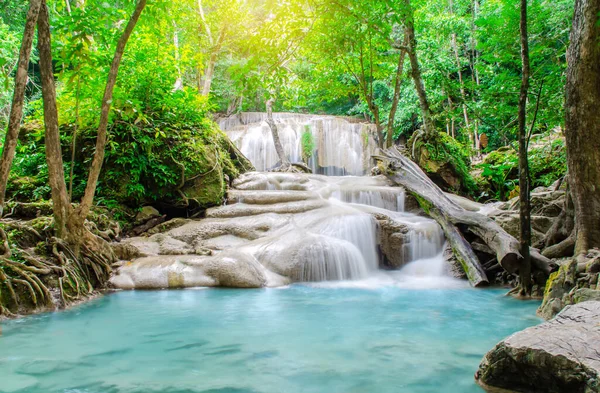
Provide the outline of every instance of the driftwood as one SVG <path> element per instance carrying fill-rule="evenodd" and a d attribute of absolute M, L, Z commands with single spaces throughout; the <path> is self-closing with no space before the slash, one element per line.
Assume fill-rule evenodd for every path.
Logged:
<path fill-rule="evenodd" d="M 465 225 L 469 231 L 479 237 L 495 254 L 500 265 L 508 272 L 512 274 L 518 273 L 523 258 L 519 251 L 520 243 L 491 218 L 477 212 L 469 211 L 460 206 L 445 195 L 443 191 L 428 178 L 418 165 L 400 153 L 395 147 L 384 151 L 382 159 L 389 163 L 390 170 L 386 175 L 393 182 L 404 187 L 416 196 L 423 208 L 431 213 L 433 211 L 432 217 L 438 221 L 442 227 L 451 227 L 455 225 Z M 549 259 L 541 255 L 537 249 L 531 248 L 532 263 L 534 267 L 548 275 L 551 271 L 551 263 Z M 470 264 L 481 266 L 476 257 L 475 260 L 469 260 Z M 449 239 L 456 235 L 445 233 Z M 464 248 L 472 248 L 467 243 Z"/>
<path fill-rule="evenodd" d="M 454 226 L 437 208 L 431 208 L 429 213 L 441 226 L 456 258 L 463 268 L 471 284 L 475 287 L 484 286 L 490 283 L 485 272 L 473 250 L 456 226 Z"/>

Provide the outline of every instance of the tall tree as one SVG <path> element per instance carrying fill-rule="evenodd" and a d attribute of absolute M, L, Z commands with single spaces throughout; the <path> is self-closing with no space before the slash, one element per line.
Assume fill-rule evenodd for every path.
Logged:
<path fill-rule="evenodd" d="M 74 251 L 78 254 L 80 246 L 90 239 L 94 240 L 90 232 L 86 230 L 84 223 L 92 204 L 99 176 L 104 158 L 107 133 L 108 117 L 112 101 L 112 95 L 118 73 L 119 66 L 128 40 L 146 4 L 146 0 L 139 0 L 133 13 L 125 29 L 118 42 L 110 69 L 102 102 L 95 153 L 91 166 L 84 196 L 78 207 L 74 209 L 69 200 L 65 181 L 59 133 L 55 86 L 52 66 L 51 39 L 48 12 L 46 1 L 42 0 L 38 21 L 38 47 L 40 58 L 40 71 L 42 79 L 42 87 L 44 107 L 44 119 L 46 134 L 46 155 L 54 209 L 55 227 L 58 236 L 65 239 L 74 247 Z"/>
<path fill-rule="evenodd" d="M 208 62 L 205 69 L 204 74 L 201 93 L 206 97 L 210 94 L 214 71 L 218 55 L 221 50 L 225 36 L 226 28 L 226 23 L 224 20 L 219 27 L 218 33 L 214 34 L 206 18 L 203 5 L 202 0 L 198 0 L 198 10 L 204 30 L 210 46 L 210 54 Z"/>
<path fill-rule="evenodd" d="M 21 121 L 22 119 L 25 96 L 25 90 L 28 78 L 28 69 L 35 29 L 41 4 L 41 0 L 30 0 L 29 9 L 27 13 L 25 28 L 21 45 L 17 69 L 15 79 L 15 84 L 13 97 L 7 130 L 0 163 L 0 217 L 2 216 L 5 201 L 6 189 L 10 170 L 14 158 Z"/>
<path fill-rule="evenodd" d="M 430 105 L 428 100 L 417 54 L 417 42 L 415 32 L 414 10 L 409 0 L 404 0 L 404 13 L 405 33 L 407 36 L 408 45 L 407 50 L 411 66 L 411 72 L 416 91 L 419 98 L 419 102 L 420 106 L 423 123 L 424 138 L 427 140 L 435 138 L 436 132 L 431 112 Z"/>
<path fill-rule="evenodd" d="M 290 162 L 287 157 L 280 139 L 279 134 L 278 128 L 273 118 L 272 111 L 272 107 L 275 101 L 275 98 L 270 98 L 266 103 L 266 110 L 267 114 L 266 121 L 271 131 L 273 140 L 277 154 L 279 158 L 281 163 L 280 170 L 284 171 L 288 170 L 290 166 Z"/>
<path fill-rule="evenodd" d="M 599 22 L 600 0 L 576 0 L 572 27 L 570 35 L 570 43 L 567 53 L 566 111 L 565 128 L 570 184 L 575 211 L 576 246 L 575 253 L 580 254 L 591 248 L 600 247 L 600 112 L 597 107 L 600 100 L 600 27 Z"/>
<path fill-rule="evenodd" d="M 528 297 L 531 293 L 531 259 L 530 255 L 531 235 L 530 186 L 528 156 L 528 139 L 526 123 L 527 118 L 526 114 L 528 90 L 529 90 L 530 67 L 527 22 L 527 0 L 520 0 L 520 33 L 522 68 L 522 79 L 519 99 L 518 120 L 519 160 L 520 232 L 520 247 L 523 260 L 519 270 L 520 282 L 520 294 Z"/>
<path fill-rule="evenodd" d="M 394 125 L 395 116 L 396 114 L 400 97 L 402 82 L 402 78 L 404 66 L 405 59 L 407 51 L 406 49 L 407 41 L 407 35 L 405 35 L 404 43 L 399 55 L 395 78 L 394 89 L 390 112 L 389 112 L 386 135 L 386 147 L 389 148 L 393 145 Z"/>

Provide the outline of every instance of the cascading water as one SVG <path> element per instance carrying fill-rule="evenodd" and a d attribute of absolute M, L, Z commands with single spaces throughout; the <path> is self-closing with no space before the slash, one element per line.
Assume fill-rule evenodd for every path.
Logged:
<path fill-rule="evenodd" d="M 379 209 L 392 220 L 405 224 L 409 229 L 398 252 L 405 264 L 420 260 L 427 260 L 430 266 L 433 260 L 437 267 L 427 270 L 434 274 L 443 268 L 442 252 L 444 244 L 443 233 L 435 222 L 405 212 L 405 193 L 403 189 L 390 187 L 364 177 L 337 177 L 321 178 L 306 176 L 311 186 L 303 187 L 293 182 L 276 182 L 266 173 L 267 181 L 260 186 L 254 185 L 253 189 L 278 190 L 318 189 L 319 196 L 332 204 L 331 211 L 318 210 L 293 219 L 303 229 L 302 240 L 292 234 L 292 240 L 282 241 L 291 252 L 286 256 L 292 259 L 299 268 L 292 277 L 297 281 L 353 280 L 364 278 L 376 272 L 380 260 L 377 235 L 377 222 L 373 217 L 373 212 L 364 211 L 365 206 Z M 315 172 L 327 175 L 364 175 L 370 167 L 370 156 L 376 151 L 375 130 L 373 125 L 357 123 L 341 117 L 280 113 L 274 115 L 285 152 L 291 161 L 301 161 L 303 134 L 309 133 L 314 149 L 308 162 Z M 275 167 L 278 162 L 269 126 L 265 122 L 265 113 L 242 113 L 220 121 L 220 126 L 259 170 L 263 171 Z M 264 250 L 258 259 L 269 259 L 270 249 Z M 273 254 L 281 257 L 281 250 Z M 314 222 L 315 215 L 319 218 L 319 222 Z"/>
<path fill-rule="evenodd" d="M 309 130 L 316 141 L 311 165 L 319 172 L 347 176 L 268 172 L 263 171 L 276 165 L 277 158 L 268 126 L 263 121 L 266 115 L 258 113 L 244 113 L 220 121 L 221 126 L 261 172 L 246 173 L 233 181 L 226 205 L 208 210 L 205 218 L 148 238 L 132 239 L 128 242 L 150 257 L 122 267 L 111 282 L 118 288 L 150 288 L 208 286 L 254 287 L 287 285 L 292 282 L 357 282 L 384 276 L 387 284 L 391 278 L 396 284 L 404 276 L 432 275 L 442 277 L 445 262 L 443 257 L 444 239 L 441 229 L 435 221 L 405 211 L 406 194 L 402 188 L 392 187 L 384 176 L 364 176 L 370 165 L 370 157 L 374 150 L 371 125 L 352 122 L 345 118 L 312 115 L 278 114 L 274 116 L 291 161 L 299 161 L 302 133 Z M 384 273 L 381 267 L 401 271 Z"/>
<path fill-rule="evenodd" d="M 303 137 L 308 143 L 304 143 L 304 149 L 312 148 L 308 163 L 315 173 L 332 176 L 339 175 L 364 175 L 370 168 L 370 159 L 377 147 L 375 126 L 371 124 L 358 122 L 354 119 L 338 117 L 283 113 L 274 113 L 273 117 L 278 125 L 278 132 L 285 152 L 290 162 L 301 162 L 303 153 Z M 219 120 L 220 127 L 250 160 L 259 172 L 275 168 L 279 160 L 274 145 L 270 128 L 265 121 L 266 113 L 251 113 L 240 114 Z"/>

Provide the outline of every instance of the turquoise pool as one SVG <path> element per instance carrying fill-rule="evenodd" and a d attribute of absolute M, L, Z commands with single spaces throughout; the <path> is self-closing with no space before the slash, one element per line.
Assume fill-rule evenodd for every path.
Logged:
<path fill-rule="evenodd" d="M 338 393 L 459 393 L 482 392 L 473 380 L 473 375 L 484 353 L 506 335 L 540 322 L 534 315 L 538 302 L 523 302 L 505 297 L 503 290 L 477 290 L 466 288 L 420 290 L 387 286 L 373 288 L 295 285 L 287 288 L 255 290 L 207 289 L 156 292 L 136 291 L 114 293 L 64 312 L 50 313 L 2 323 L 3 334 L 0 338 L 0 391 L 36 393 L 62 392 L 67 393 Z"/>

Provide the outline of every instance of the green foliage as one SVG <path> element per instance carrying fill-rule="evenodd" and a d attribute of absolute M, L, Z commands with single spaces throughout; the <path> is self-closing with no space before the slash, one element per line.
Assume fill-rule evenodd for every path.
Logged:
<path fill-rule="evenodd" d="M 105 164 L 99 181 L 97 203 L 111 208 L 123 203 L 133 207 L 148 203 L 174 201 L 181 198 L 178 190 L 181 182 L 208 172 L 218 165 L 220 177 L 225 174 L 233 178 L 238 175 L 236 166 L 227 153 L 226 137 L 213 122 L 206 117 L 206 104 L 195 94 L 189 94 L 185 91 L 177 91 L 166 95 L 158 105 L 143 112 L 134 111 L 128 106 L 117 108 L 112 120 L 106 152 Z M 39 128 L 23 132 L 8 190 L 10 198 L 25 201 L 49 199 L 50 195 L 42 136 Z M 95 141 L 95 128 L 85 128 L 78 131 L 73 197 L 75 201 L 83 195 L 89 162 Z M 62 140 L 65 164 L 70 161 L 71 136 L 74 128 L 72 124 L 62 124 Z M 220 197 L 206 202 L 207 206 L 220 202 Z M 216 178 L 215 182 L 221 187 L 222 179 Z"/>
<path fill-rule="evenodd" d="M 477 179 L 479 187 L 482 191 L 481 198 L 486 199 L 505 200 L 509 198 L 513 190 L 519 185 L 518 178 L 518 154 L 512 147 L 506 147 L 490 153 L 483 162 L 476 167 L 482 172 Z M 532 140 L 533 144 L 528 153 L 532 189 L 538 187 L 547 187 L 566 175 L 567 165 L 565 142 L 563 138 L 558 138 L 545 140 L 545 135 Z"/>
<path fill-rule="evenodd" d="M 11 30 L 10 26 L 3 23 L 0 18 L 0 131 L 0 136 L 3 135 L 6 127 L 12 99 L 12 92 L 14 84 L 13 74 L 16 70 L 18 58 L 18 49 L 19 47 L 18 34 Z"/>
<path fill-rule="evenodd" d="M 313 154 L 316 146 L 313 135 L 310 129 L 310 126 L 307 125 L 304 131 L 301 136 L 302 156 L 306 163 Z"/>

